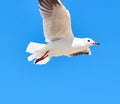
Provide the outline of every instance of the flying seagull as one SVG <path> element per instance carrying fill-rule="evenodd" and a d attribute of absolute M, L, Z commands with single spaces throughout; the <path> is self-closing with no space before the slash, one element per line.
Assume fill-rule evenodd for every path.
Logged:
<path fill-rule="evenodd" d="M 60 0 L 39 0 L 40 10 L 41 15 L 43 19 L 43 22 L 44 34 L 47 44 L 43 44 L 34 42 L 30 42 L 26 50 L 26 52 L 30 53 L 31 54 L 28 58 L 29 62 L 30 61 L 34 60 L 34 63 L 37 64 L 45 64 L 54 56 L 75 56 L 83 54 L 87 54 L 90 55 L 91 53 L 90 49 L 89 47 L 93 45 L 99 45 L 99 43 L 92 40 L 93 39 L 87 38 L 78 38 L 74 37 L 71 27 L 71 21 L 69 12 L 61 2 Z"/>

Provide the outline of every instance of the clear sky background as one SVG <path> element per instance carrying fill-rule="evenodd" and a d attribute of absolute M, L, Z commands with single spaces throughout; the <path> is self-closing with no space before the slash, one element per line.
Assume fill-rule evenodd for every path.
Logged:
<path fill-rule="evenodd" d="M 40 66 L 27 61 L 27 57 L 29 54 L 25 52 L 27 46 L 30 41 L 39 42 L 44 43 L 44 39 L 42 27 L 42 19 L 39 13 L 38 6 L 38 0 L 2 0 L 0 3 L 0 49 L 1 47 L 0 56 L 1 59 L 0 64 L 0 104 L 120 104 L 120 0 L 61 0 L 69 10 L 71 14 L 73 32 L 76 37 L 88 37 L 92 38 L 96 41 L 100 42 L 102 44 L 99 46 L 95 46 L 91 47 L 92 52 L 92 56 L 85 55 L 71 58 L 65 57 L 52 58 L 48 64 Z"/>

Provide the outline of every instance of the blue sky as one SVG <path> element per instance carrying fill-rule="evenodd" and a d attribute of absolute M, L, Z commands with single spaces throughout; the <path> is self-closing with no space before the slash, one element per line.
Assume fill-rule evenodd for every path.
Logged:
<path fill-rule="evenodd" d="M 102 0 L 98 1 L 94 0 L 61 0 L 69 10 L 71 14 L 73 32 L 76 37 L 90 37 L 102 44 L 98 46 L 91 47 L 92 52 L 92 56 L 87 56 L 85 55 L 71 58 L 63 57 L 53 58 L 48 64 L 40 66 L 32 64 L 32 62 L 28 62 L 27 59 L 28 54 L 25 51 L 26 47 L 30 41 L 39 42 L 44 43 L 44 39 L 42 27 L 42 19 L 39 13 L 38 8 L 38 0 L 24 0 L 20 1 L 16 0 L 6 1 L 5 0 L 0 2 L 0 32 L 1 36 L 0 41 L 0 48 L 1 46 L 0 56 L 1 60 L 0 65 L 0 104 L 120 104 L 120 42 L 120 5 L 119 7 L 120 1 L 118 0 Z"/>

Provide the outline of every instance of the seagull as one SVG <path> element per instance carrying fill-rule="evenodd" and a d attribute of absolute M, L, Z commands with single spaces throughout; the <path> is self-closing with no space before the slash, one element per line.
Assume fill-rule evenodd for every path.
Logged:
<path fill-rule="evenodd" d="M 37 64 L 46 64 L 54 55 L 54 57 L 63 56 L 75 56 L 85 54 L 91 55 L 91 52 L 89 47 L 93 45 L 98 45 L 101 43 L 97 42 L 96 42 L 90 38 L 80 38 L 74 37 L 71 26 L 71 20 L 69 11 L 68 11 L 62 3 L 61 0 L 39 0 L 39 5 L 40 11 L 43 21 L 43 25 L 45 40 L 48 43 L 44 44 L 34 42 L 30 42 L 28 46 L 27 47 L 26 52 L 27 52 L 31 54 L 28 58 L 28 61 L 30 61 L 34 60 L 34 63 Z"/>

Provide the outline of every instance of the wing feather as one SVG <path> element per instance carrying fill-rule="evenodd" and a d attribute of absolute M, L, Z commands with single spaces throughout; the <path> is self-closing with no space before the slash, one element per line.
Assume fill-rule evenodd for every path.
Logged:
<path fill-rule="evenodd" d="M 40 11 L 43 19 L 44 35 L 45 35 L 46 42 L 49 42 L 54 41 L 60 39 L 73 39 L 73 35 L 71 27 L 71 22 L 70 15 L 68 11 L 63 5 L 60 1 L 61 0 L 39 0 L 40 7 Z"/>
<path fill-rule="evenodd" d="M 86 54 L 87 55 L 91 55 L 91 52 L 89 48 L 86 49 L 82 51 L 79 51 L 71 54 L 68 56 L 76 56 Z"/>

